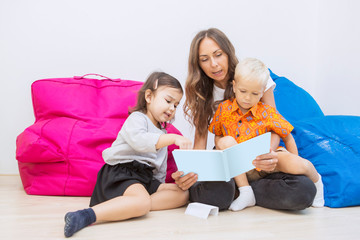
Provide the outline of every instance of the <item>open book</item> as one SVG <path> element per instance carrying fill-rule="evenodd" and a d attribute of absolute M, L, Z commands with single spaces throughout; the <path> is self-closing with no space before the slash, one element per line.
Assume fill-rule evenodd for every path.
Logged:
<path fill-rule="evenodd" d="M 232 178 L 251 169 L 256 168 L 252 165 L 252 161 L 258 156 L 270 152 L 270 145 L 271 133 L 269 132 L 256 137 L 231 147 L 224 150 L 181 150 L 177 149 L 172 152 L 179 171 L 183 171 L 185 175 L 191 172 L 198 174 L 198 181 L 228 181 Z"/>

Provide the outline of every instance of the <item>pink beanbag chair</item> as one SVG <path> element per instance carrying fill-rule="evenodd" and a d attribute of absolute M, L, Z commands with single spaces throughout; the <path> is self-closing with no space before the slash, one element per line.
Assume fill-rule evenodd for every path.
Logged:
<path fill-rule="evenodd" d="M 46 79 L 35 81 L 31 87 L 35 119 L 35 123 L 26 129 L 17 137 L 16 146 L 16 158 L 18 162 L 21 179 L 25 190 L 27 194 L 45 195 L 91 196 L 96 180 L 98 171 L 104 163 L 101 152 L 113 142 L 127 117 L 129 107 L 135 105 L 137 92 L 144 82 L 107 78 L 103 80 L 85 78 L 86 75 L 82 77 Z M 177 168 L 171 153 L 177 146 L 173 145 L 168 147 L 168 170 L 166 182 L 173 182 L 171 175 Z M 169 133 L 181 133 L 170 124 L 167 129 Z"/>

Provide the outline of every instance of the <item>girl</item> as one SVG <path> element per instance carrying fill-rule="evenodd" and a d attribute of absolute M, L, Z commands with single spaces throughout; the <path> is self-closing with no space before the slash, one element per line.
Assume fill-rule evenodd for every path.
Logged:
<path fill-rule="evenodd" d="M 70 212 L 65 215 L 65 222 L 64 233 L 66 237 L 70 237 L 76 232 L 93 223 L 112 221 L 118 221 L 145 215 L 152 210 L 159 210 L 175 208 L 185 205 L 188 200 L 188 191 L 183 191 L 175 184 L 164 184 L 166 174 L 167 160 L 167 145 L 175 144 L 182 149 L 188 149 L 192 148 L 192 142 L 183 136 L 172 134 L 166 134 L 165 124 L 174 118 L 177 107 L 183 95 L 183 91 L 181 85 L 177 79 L 163 72 L 153 72 L 138 92 L 137 105 L 131 110 L 129 116 L 122 127 L 117 138 L 113 143 L 111 147 L 103 151 L 103 157 L 106 164 L 99 171 L 96 185 L 90 201 L 90 208 L 74 212 Z"/>

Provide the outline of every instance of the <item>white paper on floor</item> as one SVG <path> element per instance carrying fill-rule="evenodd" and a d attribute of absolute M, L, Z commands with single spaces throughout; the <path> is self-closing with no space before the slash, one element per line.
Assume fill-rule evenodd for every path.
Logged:
<path fill-rule="evenodd" d="M 190 203 L 186 209 L 185 214 L 190 215 L 201 218 L 206 219 L 210 215 L 214 215 L 214 216 L 218 215 L 219 209 L 218 207 L 206 204 L 199 203 L 197 202 L 192 202 L 194 203 Z"/>

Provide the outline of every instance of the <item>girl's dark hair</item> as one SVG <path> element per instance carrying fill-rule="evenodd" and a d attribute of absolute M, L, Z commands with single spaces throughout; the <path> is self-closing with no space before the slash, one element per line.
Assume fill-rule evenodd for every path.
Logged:
<path fill-rule="evenodd" d="M 183 95 L 183 90 L 181 84 L 177 79 L 170 75 L 166 73 L 162 72 L 153 72 L 153 73 L 149 75 L 149 76 L 141 88 L 138 92 L 137 99 L 137 103 L 135 107 L 129 109 L 129 114 L 130 114 L 135 111 L 139 111 L 145 113 L 147 112 L 147 103 L 145 99 L 145 90 L 150 89 L 154 94 L 160 86 L 167 86 L 172 88 L 179 89 Z"/>

